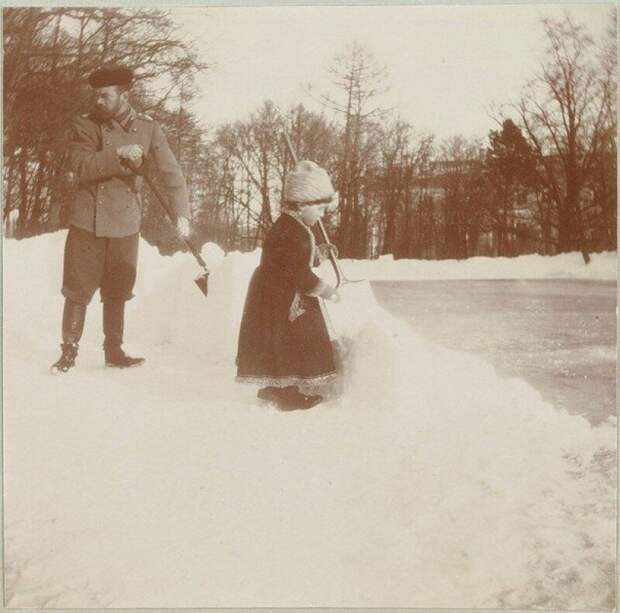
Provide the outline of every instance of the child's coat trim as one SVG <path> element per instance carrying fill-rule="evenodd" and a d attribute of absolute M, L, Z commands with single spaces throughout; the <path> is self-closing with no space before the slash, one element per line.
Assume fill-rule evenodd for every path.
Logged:
<path fill-rule="evenodd" d="M 284 214 L 288 215 L 299 223 L 306 231 L 309 236 L 311 244 L 309 266 L 312 267 L 315 258 L 316 250 L 316 243 L 314 235 L 308 226 L 303 221 L 298 213 L 291 211 L 284 211 Z M 288 318 L 290 322 L 294 321 L 306 312 L 306 311 L 303 305 L 303 295 L 296 291 L 292 302 L 289 309 L 289 314 Z M 318 285 L 307 295 L 314 296 L 318 296 L 324 284 L 320 279 Z"/>

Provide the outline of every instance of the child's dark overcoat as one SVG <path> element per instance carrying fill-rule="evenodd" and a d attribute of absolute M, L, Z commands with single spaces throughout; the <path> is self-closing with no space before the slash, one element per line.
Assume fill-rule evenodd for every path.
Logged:
<path fill-rule="evenodd" d="M 271 228 L 265 239 L 260 264 L 253 274 L 248 289 L 239 335 L 237 361 L 237 381 L 254 383 L 263 386 L 285 387 L 290 385 L 319 384 L 331 380 L 336 374 L 332 345 L 318 295 L 325 285 L 311 270 L 315 255 L 315 243 L 311 230 L 294 214 L 283 213 Z"/>

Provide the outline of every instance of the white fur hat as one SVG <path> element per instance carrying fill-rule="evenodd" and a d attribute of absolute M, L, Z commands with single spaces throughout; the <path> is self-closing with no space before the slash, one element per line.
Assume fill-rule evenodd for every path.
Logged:
<path fill-rule="evenodd" d="M 307 160 L 302 160 L 297 163 L 293 170 L 288 173 L 285 179 L 285 183 L 283 195 L 283 200 L 287 202 L 303 204 L 316 204 L 331 200 L 336 192 L 326 171 L 315 163 Z"/>

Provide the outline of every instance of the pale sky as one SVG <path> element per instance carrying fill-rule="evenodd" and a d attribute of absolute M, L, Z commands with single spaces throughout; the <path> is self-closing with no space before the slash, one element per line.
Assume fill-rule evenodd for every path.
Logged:
<path fill-rule="evenodd" d="M 608 25 L 612 4 L 521 5 L 417 6 L 209 7 L 173 8 L 173 17 L 196 42 L 202 58 L 218 64 L 198 81 L 200 99 L 194 107 L 206 127 L 244 118 L 269 97 L 282 108 L 293 102 L 302 102 L 311 108 L 315 106 L 302 87 L 303 83 L 325 84 L 325 72 L 335 54 L 354 38 L 368 45 L 379 61 L 388 66 L 390 90 L 385 98 L 385 105 L 392 107 L 418 131 L 434 133 L 439 139 L 457 134 L 483 137 L 496 126 L 488 114 L 489 105 L 514 100 L 537 68 L 545 46 L 545 40 L 540 19 L 544 16 L 561 17 L 566 10 L 598 40 Z"/>

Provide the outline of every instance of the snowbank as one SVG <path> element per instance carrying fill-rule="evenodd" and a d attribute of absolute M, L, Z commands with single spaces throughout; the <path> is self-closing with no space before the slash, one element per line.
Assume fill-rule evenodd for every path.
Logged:
<path fill-rule="evenodd" d="M 248 280 L 259 254 L 228 254 L 213 271 L 207 301 L 191 281 L 198 271 L 187 253 L 165 258 L 141 244 L 138 298 L 128 305 L 128 350 L 147 354 L 146 366 L 117 373 L 101 366 L 101 314 L 96 303 L 90 307 L 77 369 L 65 377 L 51 377 L 46 369 L 56 357 L 62 304 L 59 294 L 63 233 L 52 236 L 4 244 L 4 406 L 6 597 L 10 607 L 400 607 L 613 608 L 615 546 L 615 420 L 597 427 L 544 403 L 537 392 L 521 380 L 499 378 L 491 367 L 476 357 L 443 349 L 422 339 L 375 303 L 368 284 L 347 287 L 342 303 L 330 307 L 330 320 L 340 335 L 344 365 L 343 394 L 307 412 L 281 413 L 257 403 L 254 389 L 233 382 L 236 333 Z M 567 257 L 556 270 L 575 272 Z"/>
<path fill-rule="evenodd" d="M 392 256 L 383 256 L 375 260 L 343 260 L 342 266 L 347 277 L 374 280 L 439 280 L 462 279 L 535 279 L 568 278 L 606 280 L 616 280 L 618 273 L 617 252 L 607 252 L 591 254 L 590 264 L 585 264 L 581 253 L 574 252 L 555 256 L 525 255 L 512 258 L 502 257 L 493 258 L 485 257 L 475 257 L 464 260 L 410 260 L 404 259 L 394 260 Z"/>

